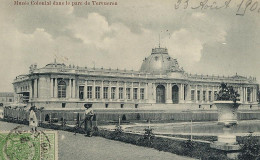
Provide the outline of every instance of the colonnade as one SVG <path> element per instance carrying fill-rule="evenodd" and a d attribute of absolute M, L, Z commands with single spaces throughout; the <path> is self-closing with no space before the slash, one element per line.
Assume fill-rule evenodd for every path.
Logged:
<path fill-rule="evenodd" d="M 84 83 L 76 83 L 76 79 L 64 79 L 62 80 L 66 82 L 66 98 L 78 99 L 80 98 L 78 92 L 79 92 L 79 88 L 80 86 L 84 87 L 83 96 L 84 94 L 83 99 L 103 99 L 107 99 L 111 101 L 114 100 L 127 100 L 125 101 L 132 100 L 143 100 L 148 99 L 148 85 L 149 84 L 145 83 L 137 82 L 108 81 L 100 80 L 84 80 Z M 50 78 L 50 92 L 51 98 L 58 98 L 58 82 L 59 84 L 58 78 Z M 104 88 L 107 88 L 107 97 L 105 98 L 104 97 Z M 90 90 L 91 87 L 91 98 L 89 98 L 88 94 L 88 86 Z M 130 88 L 130 99 L 127 92 L 127 88 L 129 90 Z M 138 84 L 136 85 L 134 87 L 134 84 Z M 96 95 L 96 92 L 100 92 L 98 93 Z M 118 95 L 120 94 L 121 96 Z"/>

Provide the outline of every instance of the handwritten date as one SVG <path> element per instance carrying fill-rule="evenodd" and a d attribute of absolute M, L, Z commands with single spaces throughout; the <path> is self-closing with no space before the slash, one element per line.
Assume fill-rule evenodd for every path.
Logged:
<path fill-rule="evenodd" d="M 196 1 L 196 3 L 193 2 L 195 1 L 189 0 L 177 0 L 177 2 L 175 4 L 175 9 L 179 9 L 180 8 L 185 9 L 189 8 L 194 10 L 198 9 L 203 10 L 217 10 L 230 8 L 232 0 L 226 0 L 221 2 L 218 0 L 210 0 Z M 236 14 L 237 15 L 244 16 L 247 12 L 251 12 L 260 13 L 260 5 L 258 1 L 256 0 L 242 0 L 238 1 L 236 0 L 236 2 L 239 2 L 237 6 L 234 7 L 237 7 Z M 191 3 L 192 1 L 192 5 Z"/>

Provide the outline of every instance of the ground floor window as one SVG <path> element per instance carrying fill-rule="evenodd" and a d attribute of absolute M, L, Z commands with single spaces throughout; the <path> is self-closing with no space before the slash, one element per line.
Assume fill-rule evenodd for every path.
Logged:
<path fill-rule="evenodd" d="M 92 86 L 88 86 L 87 89 L 87 98 L 90 99 L 92 98 Z"/>
<path fill-rule="evenodd" d="M 130 93 L 131 89 L 130 88 L 126 88 L 126 95 L 127 99 L 128 99 L 132 98 L 130 97 Z"/>
<path fill-rule="evenodd" d="M 249 88 L 247 88 L 247 101 L 250 102 L 251 100 L 251 89 Z"/>
<path fill-rule="evenodd" d="M 66 98 L 66 83 L 64 81 L 60 81 L 58 84 L 58 98 Z"/>
<path fill-rule="evenodd" d="M 193 90 L 191 90 L 191 101 L 195 101 L 195 91 Z"/>
<path fill-rule="evenodd" d="M 115 99 L 115 97 L 116 87 L 112 87 L 111 90 L 111 99 Z"/>
<path fill-rule="evenodd" d="M 206 101 L 206 91 L 203 91 L 203 101 Z"/>
<path fill-rule="evenodd" d="M 214 91 L 214 100 L 217 100 L 217 91 Z"/>
<path fill-rule="evenodd" d="M 212 101 L 212 94 L 211 96 L 212 92 L 213 91 L 209 91 L 208 94 L 209 94 L 208 97 L 209 101 Z"/>
<path fill-rule="evenodd" d="M 121 86 L 119 89 L 119 99 L 123 99 L 123 88 Z"/>
<path fill-rule="evenodd" d="M 104 99 L 108 99 L 108 87 L 103 87 L 103 97 Z"/>
<path fill-rule="evenodd" d="M 79 98 L 82 99 L 84 98 L 84 86 L 79 86 Z"/>
<path fill-rule="evenodd" d="M 200 91 L 197 91 L 197 101 L 200 101 Z"/>
<path fill-rule="evenodd" d="M 137 99 L 137 96 L 138 88 L 134 88 L 133 91 L 133 99 Z"/>
<path fill-rule="evenodd" d="M 140 91 L 140 99 L 142 99 L 143 101 L 144 97 L 144 88 L 141 88 Z"/>
<path fill-rule="evenodd" d="M 96 99 L 100 99 L 100 87 L 98 86 L 96 87 L 95 88 L 95 95 Z"/>

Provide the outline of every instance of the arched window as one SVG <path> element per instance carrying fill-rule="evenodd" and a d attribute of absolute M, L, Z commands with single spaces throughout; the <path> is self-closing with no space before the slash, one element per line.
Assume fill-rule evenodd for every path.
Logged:
<path fill-rule="evenodd" d="M 66 98 L 66 83 L 64 81 L 60 81 L 58 84 L 58 98 Z"/>

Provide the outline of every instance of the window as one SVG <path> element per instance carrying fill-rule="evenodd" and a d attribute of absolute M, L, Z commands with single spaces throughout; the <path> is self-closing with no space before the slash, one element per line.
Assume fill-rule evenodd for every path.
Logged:
<path fill-rule="evenodd" d="M 123 99 L 123 88 L 121 86 L 119 89 L 119 99 Z"/>
<path fill-rule="evenodd" d="M 115 95 L 116 87 L 111 87 L 111 99 L 115 99 Z"/>
<path fill-rule="evenodd" d="M 62 103 L 62 108 L 65 108 L 66 104 L 67 103 Z"/>
<path fill-rule="evenodd" d="M 209 91 L 208 93 L 209 95 L 208 96 L 208 100 L 211 101 L 212 101 L 212 94 L 211 96 L 212 92 L 213 91 Z"/>
<path fill-rule="evenodd" d="M 206 91 L 203 91 L 203 101 L 206 101 Z"/>
<path fill-rule="evenodd" d="M 130 96 L 130 91 L 131 89 L 130 88 L 126 88 L 126 95 L 127 99 L 128 99 L 132 98 Z"/>
<path fill-rule="evenodd" d="M 249 88 L 247 88 L 247 101 L 250 102 L 251 100 L 251 89 Z"/>
<path fill-rule="evenodd" d="M 90 99 L 92 98 L 92 86 L 88 86 L 87 89 L 87 98 Z"/>
<path fill-rule="evenodd" d="M 120 107 L 123 108 L 124 106 L 124 104 L 121 104 Z"/>
<path fill-rule="evenodd" d="M 58 98 L 66 98 L 66 83 L 64 81 L 60 81 L 58 84 Z"/>
<path fill-rule="evenodd" d="M 140 91 L 140 99 L 142 99 L 143 101 L 144 97 L 144 88 L 141 88 Z"/>
<path fill-rule="evenodd" d="M 200 91 L 197 91 L 197 100 L 200 101 Z"/>
<path fill-rule="evenodd" d="M 217 100 L 217 91 L 214 91 L 214 100 Z"/>
<path fill-rule="evenodd" d="M 9 99 L 9 102 L 12 102 L 12 99 Z"/>
<path fill-rule="evenodd" d="M 100 99 L 100 87 L 98 86 L 96 87 L 95 88 L 95 97 L 96 99 Z"/>
<path fill-rule="evenodd" d="M 137 99 L 137 96 L 138 88 L 134 88 L 133 91 L 133 99 Z"/>
<path fill-rule="evenodd" d="M 105 108 L 108 108 L 108 105 L 110 104 L 106 103 L 105 106 Z"/>
<path fill-rule="evenodd" d="M 79 99 L 84 99 L 84 86 L 79 86 Z"/>
<path fill-rule="evenodd" d="M 103 87 L 103 97 L 104 99 L 108 99 L 108 87 Z"/>
<path fill-rule="evenodd" d="M 191 90 L 191 101 L 195 101 L 195 91 L 193 90 Z"/>

